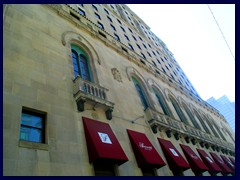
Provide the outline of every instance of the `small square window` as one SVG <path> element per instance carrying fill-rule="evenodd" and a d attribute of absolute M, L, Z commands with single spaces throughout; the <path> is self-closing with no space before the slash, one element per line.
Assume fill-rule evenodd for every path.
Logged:
<path fill-rule="evenodd" d="M 125 38 L 129 41 L 130 41 L 127 35 L 124 34 Z"/>
<path fill-rule="evenodd" d="M 146 59 L 145 55 L 142 53 L 141 54 L 142 58 Z"/>
<path fill-rule="evenodd" d="M 34 142 L 41 143 L 45 143 L 45 125 L 46 113 L 41 112 L 34 110 L 26 108 L 23 108 L 22 111 L 21 119 L 20 136 L 20 140 Z"/>
<path fill-rule="evenodd" d="M 140 45 L 136 44 L 139 49 L 141 50 L 141 49 Z"/>
<path fill-rule="evenodd" d="M 100 29 L 104 30 L 104 26 L 99 22 L 97 24 L 99 28 L 102 28 Z"/>
<path fill-rule="evenodd" d="M 92 8 L 97 11 L 98 11 L 97 7 L 93 5 L 92 4 Z"/>
<path fill-rule="evenodd" d="M 163 72 L 166 73 L 165 69 L 162 67 Z"/>
<path fill-rule="evenodd" d="M 79 6 L 83 7 L 84 5 L 83 4 L 79 4 Z"/>
<path fill-rule="evenodd" d="M 124 28 L 121 26 L 120 27 L 124 33 L 125 32 L 126 32 Z"/>
<path fill-rule="evenodd" d="M 137 40 L 135 37 L 135 36 L 132 35 L 133 38 L 136 42 Z"/>
<path fill-rule="evenodd" d="M 131 44 L 128 44 L 130 49 L 134 51 L 134 49 Z"/>
<path fill-rule="evenodd" d="M 112 9 L 115 9 L 114 6 L 110 5 Z"/>
<path fill-rule="evenodd" d="M 155 52 L 153 50 L 152 53 L 156 56 Z"/>
<path fill-rule="evenodd" d="M 150 53 L 148 52 L 147 52 L 150 57 L 152 57 Z"/>
<path fill-rule="evenodd" d="M 146 45 L 144 44 L 141 45 L 145 46 L 143 47 L 147 49 Z"/>
<path fill-rule="evenodd" d="M 128 28 L 131 33 L 132 33 L 132 30 L 129 28 Z"/>
<path fill-rule="evenodd" d="M 83 11 L 83 10 L 79 8 L 78 11 L 79 14 L 83 16 L 86 16 L 85 11 Z"/>
<path fill-rule="evenodd" d="M 107 11 L 104 7 L 104 11 L 108 14 L 109 14 L 108 9 Z"/>
<path fill-rule="evenodd" d="M 100 14 L 99 16 L 96 12 L 95 14 L 95 17 L 100 20 L 101 20 Z"/>
<path fill-rule="evenodd" d="M 118 35 L 114 33 L 114 36 L 116 40 L 120 41 L 120 39 Z"/>
<path fill-rule="evenodd" d="M 112 24 L 110 25 L 113 30 L 116 31 L 116 29 Z"/>
<path fill-rule="evenodd" d="M 151 45 L 149 44 L 148 45 L 151 49 Z"/>
<path fill-rule="evenodd" d="M 119 24 L 122 24 L 120 20 L 118 18 L 117 20 Z"/>
<path fill-rule="evenodd" d="M 142 41 L 143 41 L 141 37 L 139 35 L 139 39 Z"/>
<path fill-rule="evenodd" d="M 110 22 L 112 22 L 112 20 L 108 15 L 107 17 Z"/>
<path fill-rule="evenodd" d="M 158 63 L 161 64 L 161 63 L 157 58 Z"/>

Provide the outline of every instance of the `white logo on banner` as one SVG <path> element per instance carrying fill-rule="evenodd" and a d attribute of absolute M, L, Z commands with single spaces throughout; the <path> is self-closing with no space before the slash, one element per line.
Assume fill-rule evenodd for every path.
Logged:
<path fill-rule="evenodd" d="M 152 149 L 152 147 L 150 146 L 145 146 L 144 143 L 140 142 L 139 143 L 139 147 L 143 148 L 143 149 L 151 151 Z"/>
<path fill-rule="evenodd" d="M 169 148 L 169 149 L 172 153 L 174 156 L 178 157 L 179 156 L 175 150 L 171 148 Z"/>
<path fill-rule="evenodd" d="M 189 155 L 192 157 L 192 158 L 197 160 L 198 158 L 198 157 L 192 154 Z"/>
<path fill-rule="evenodd" d="M 112 143 L 108 135 L 109 134 L 98 132 L 98 134 L 100 138 L 103 143 L 112 144 Z"/>
<path fill-rule="evenodd" d="M 214 163 L 213 162 L 211 159 L 211 157 L 210 159 L 207 155 L 206 158 L 210 163 Z"/>

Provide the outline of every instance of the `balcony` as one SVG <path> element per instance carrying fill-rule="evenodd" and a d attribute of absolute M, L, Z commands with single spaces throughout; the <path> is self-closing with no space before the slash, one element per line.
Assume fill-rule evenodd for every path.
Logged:
<path fill-rule="evenodd" d="M 73 94 L 75 99 L 77 103 L 78 110 L 81 112 L 85 111 L 84 110 L 84 103 L 87 102 L 93 106 L 93 110 L 94 110 L 98 107 L 103 108 L 105 112 L 107 119 L 110 120 L 112 119 L 112 112 L 115 104 L 107 100 L 107 93 L 108 89 L 105 88 L 91 82 L 84 80 L 79 76 L 77 76 L 73 81 Z"/>
<path fill-rule="evenodd" d="M 211 144 L 214 146 L 218 146 L 223 148 L 234 152 L 235 148 L 233 144 L 227 142 L 216 137 L 206 133 L 191 126 L 187 125 L 180 121 L 153 110 L 149 108 L 145 111 L 147 119 L 154 133 L 157 133 L 157 129 L 166 131 L 167 137 L 171 137 L 170 133 L 174 134 L 175 138 L 181 134 L 184 137 L 190 139 L 196 139 L 193 141 L 199 140 L 199 142 L 206 142 L 203 144 Z"/>

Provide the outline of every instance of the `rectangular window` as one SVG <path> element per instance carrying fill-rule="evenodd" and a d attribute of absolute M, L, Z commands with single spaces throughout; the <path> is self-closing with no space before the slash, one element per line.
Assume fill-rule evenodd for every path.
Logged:
<path fill-rule="evenodd" d="M 121 25 L 120 28 L 121 28 L 124 33 L 125 31 L 125 30 Z"/>
<path fill-rule="evenodd" d="M 122 50 L 126 52 L 127 54 L 128 52 L 126 48 L 125 50 L 125 48 L 121 46 Z"/>
<path fill-rule="evenodd" d="M 95 17 L 100 20 L 101 20 L 100 14 L 99 16 L 96 12 L 95 14 Z"/>
<path fill-rule="evenodd" d="M 131 44 L 128 44 L 130 49 L 133 50 L 134 50 L 134 49 Z"/>
<path fill-rule="evenodd" d="M 112 22 L 112 20 L 108 15 L 107 17 L 110 22 Z"/>
<path fill-rule="evenodd" d="M 97 24 L 99 28 L 102 28 L 100 29 L 104 30 L 104 26 L 99 22 Z"/>
<path fill-rule="evenodd" d="M 22 111 L 21 119 L 20 136 L 20 140 L 34 142 L 41 143 L 45 143 L 45 127 L 46 113 L 31 109 L 27 108 L 23 108 Z"/>
<path fill-rule="evenodd" d="M 113 30 L 116 31 L 116 29 L 112 24 L 110 25 Z"/>
<path fill-rule="evenodd" d="M 114 36 L 116 40 L 120 41 L 120 39 L 118 35 L 114 33 Z"/>
<path fill-rule="evenodd" d="M 78 20 L 80 20 L 80 18 L 76 15 L 74 13 L 70 12 L 70 15 L 77 19 Z"/>
<path fill-rule="evenodd" d="M 104 7 L 104 11 L 108 14 L 109 14 L 108 9 L 107 11 Z"/>
<path fill-rule="evenodd" d="M 93 5 L 92 6 L 94 10 L 98 11 L 97 7 Z"/>
<path fill-rule="evenodd" d="M 146 59 L 145 55 L 142 53 L 141 54 L 142 58 Z"/>
<path fill-rule="evenodd" d="M 125 38 L 129 41 L 129 40 L 128 36 L 124 34 Z"/>
<path fill-rule="evenodd" d="M 119 24 L 122 24 L 120 20 L 118 18 L 117 20 Z"/>
<path fill-rule="evenodd" d="M 78 8 L 78 13 L 83 16 L 86 16 L 85 11 L 81 10 L 83 9 Z"/>

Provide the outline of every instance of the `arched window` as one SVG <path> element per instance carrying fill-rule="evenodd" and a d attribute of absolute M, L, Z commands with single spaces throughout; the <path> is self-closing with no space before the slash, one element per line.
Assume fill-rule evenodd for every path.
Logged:
<path fill-rule="evenodd" d="M 92 81 L 92 79 L 90 69 L 89 60 L 87 55 L 82 49 L 75 45 L 71 45 L 72 55 L 72 60 L 73 64 L 74 74 L 75 77 L 79 75 L 83 80 Z"/>
<path fill-rule="evenodd" d="M 199 125 L 194 117 L 187 106 L 185 106 L 187 105 L 183 103 L 183 107 L 188 115 L 195 128 L 201 130 L 200 126 Z"/>
<path fill-rule="evenodd" d="M 133 77 L 132 78 L 133 81 L 139 96 L 144 107 L 144 110 L 148 108 L 149 106 L 149 104 L 146 98 L 146 96 L 142 88 L 142 87 L 138 81 Z"/>
<path fill-rule="evenodd" d="M 194 108 L 194 112 L 198 119 L 202 125 L 205 131 L 206 132 L 210 134 L 211 134 L 209 129 L 207 127 L 205 123 L 201 117 L 195 109 Z"/>
<path fill-rule="evenodd" d="M 184 114 L 180 108 L 178 104 L 175 99 L 170 96 L 171 97 L 169 97 L 172 104 L 179 117 L 182 122 L 188 125 L 189 125 L 189 124 Z"/>
<path fill-rule="evenodd" d="M 215 120 L 211 119 L 210 120 L 212 124 L 215 128 L 222 139 L 226 141 L 226 139 L 223 134 L 222 135 L 221 128 L 213 121 Z"/>
<path fill-rule="evenodd" d="M 173 116 L 172 113 L 169 108 L 164 98 L 163 99 L 163 95 L 159 92 L 158 94 L 157 92 L 154 88 L 153 90 L 156 96 L 160 106 L 161 106 L 162 110 L 163 110 L 164 114 L 172 117 Z"/>
<path fill-rule="evenodd" d="M 214 128 L 212 123 L 214 122 L 210 122 L 210 120 L 203 114 L 204 119 L 205 118 L 208 125 L 212 131 L 216 138 L 217 136 L 219 139 L 219 136 L 215 129 Z"/>

